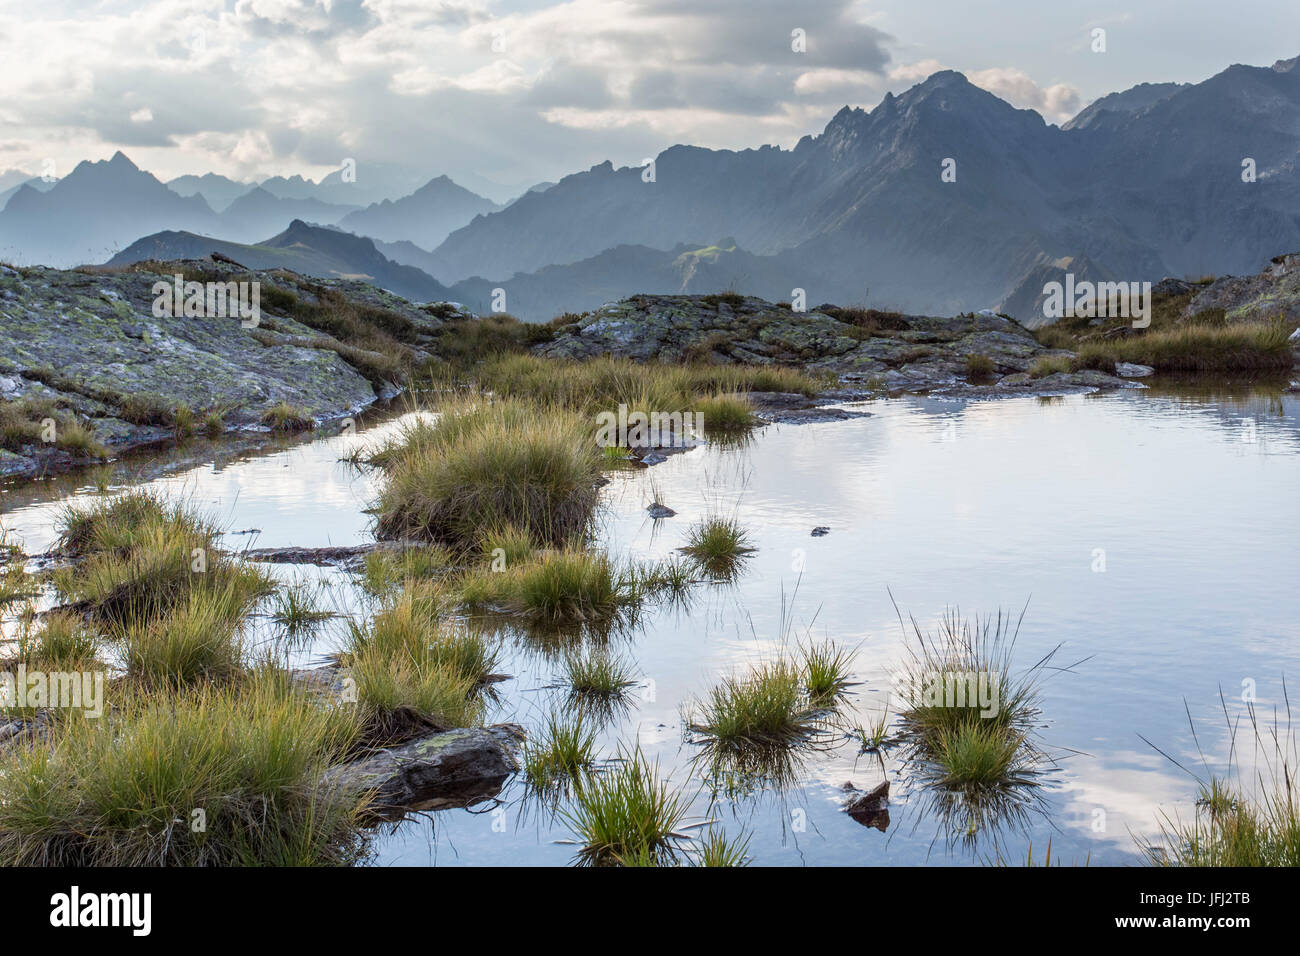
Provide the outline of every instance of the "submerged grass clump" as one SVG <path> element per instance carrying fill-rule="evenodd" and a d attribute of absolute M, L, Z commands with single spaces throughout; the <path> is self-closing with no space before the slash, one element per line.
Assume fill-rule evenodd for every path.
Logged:
<path fill-rule="evenodd" d="M 1000 612 L 995 616 L 967 619 L 951 608 L 942 615 L 937 632 L 927 635 L 913 617 L 910 622 L 913 638 L 903 673 L 904 696 L 899 725 L 914 757 L 925 766 L 927 780 L 948 791 L 976 795 L 1033 783 L 1037 765 L 1045 759 L 1032 740 L 1039 716 L 1038 685 L 1044 670 L 1056 653 L 1055 649 L 1022 673 L 1013 672 L 1012 657 L 1021 619 Z"/>
<path fill-rule="evenodd" d="M 748 544 L 749 538 L 748 533 L 737 519 L 714 515 L 703 518 L 688 530 L 687 543 L 681 550 L 691 558 L 709 577 L 725 579 L 732 577 L 738 572 L 746 557 L 756 550 Z"/>
<path fill-rule="evenodd" d="M 292 634 L 308 630 L 332 617 L 334 613 L 318 607 L 316 590 L 305 582 L 296 582 L 277 591 L 272 610 L 272 619 Z"/>
<path fill-rule="evenodd" d="M 694 703 L 689 715 L 689 727 L 715 747 L 727 749 L 747 748 L 786 747 L 810 738 L 824 726 L 828 708 L 832 707 L 847 685 L 852 655 L 828 644 L 802 649 L 798 661 L 782 657 L 755 666 L 743 675 L 731 675 L 710 689 L 704 700 Z"/>
<path fill-rule="evenodd" d="M 355 682 L 358 700 L 368 712 L 371 735 L 376 742 L 392 743 L 432 729 L 475 726 L 482 722 L 483 706 L 479 693 L 489 682 L 498 663 L 498 649 L 484 637 L 468 631 L 446 618 L 442 598 L 426 587 L 407 587 L 397 598 L 377 612 L 367 626 L 353 625 L 342 660 Z"/>
<path fill-rule="evenodd" d="M 523 747 L 523 767 L 525 776 L 534 790 L 541 792 L 549 791 L 566 782 L 573 783 L 589 772 L 595 761 L 595 732 L 585 725 L 581 714 L 571 717 L 551 713 L 541 731 L 526 738 Z"/>
<path fill-rule="evenodd" d="M 69 508 L 62 514 L 59 547 L 65 553 L 82 559 L 79 566 L 57 577 L 58 588 L 81 608 L 120 632 L 122 638 L 154 643 L 146 634 L 165 628 L 167 615 L 181 607 L 186 615 L 207 614 L 212 621 L 230 621 L 237 625 L 257 601 L 275 588 L 266 571 L 233 559 L 217 547 L 219 531 L 209 519 L 183 504 L 172 504 L 149 492 L 134 491 L 109 499 L 102 499 L 85 508 Z"/>
<path fill-rule="evenodd" d="M 522 616 L 538 624 L 559 625 L 580 623 L 625 622 L 634 615 L 643 595 L 635 572 L 621 568 L 605 553 L 567 548 L 545 553 L 501 571 L 479 568 L 469 570 L 460 581 L 462 599 L 470 606 L 488 607 Z"/>
<path fill-rule="evenodd" d="M 635 683 L 630 666 L 619 657 L 602 648 L 585 651 L 572 649 L 565 653 L 563 660 L 564 679 L 573 695 L 578 698 L 599 698 L 608 699 L 620 697 Z"/>
<path fill-rule="evenodd" d="M 19 659 L 28 664 L 63 670 L 75 670 L 91 664 L 96 658 L 102 643 L 101 634 L 80 615 L 53 610 L 44 616 L 37 630 L 21 629 L 19 635 Z"/>
<path fill-rule="evenodd" d="M 820 644 L 811 644 L 800 649 L 804 685 L 811 701 L 821 704 L 830 704 L 842 696 L 850 683 L 850 670 L 854 654 L 847 649 L 828 641 Z"/>
<path fill-rule="evenodd" d="M 612 768 L 582 779 L 576 788 L 572 807 L 562 811 L 562 815 L 582 843 L 579 860 L 591 865 L 616 865 L 626 861 L 671 860 L 687 838 L 676 831 L 685 817 L 687 803 L 658 777 L 658 769 L 638 749 L 630 753 L 621 751 L 619 762 Z"/>

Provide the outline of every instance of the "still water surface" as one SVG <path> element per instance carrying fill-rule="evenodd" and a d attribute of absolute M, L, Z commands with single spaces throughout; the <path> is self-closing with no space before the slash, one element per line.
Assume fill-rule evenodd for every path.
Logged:
<path fill-rule="evenodd" d="M 1155 835 L 1162 813 L 1190 815 L 1197 784 L 1141 738 L 1204 774 L 1184 707 L 1190 710 L 1210 769 L 1222 771 L 1229 747 L 1219 689 L 1235 714 L 1248 681 L 1264 714 L 1282 705 L 1282 680 L 1300 673 L 1300 603 L 1294 565 L 1300 533 L 1300 396 L 1244 392 L 1215 396 L 1156 389 L 1090 396 L 976 402 L 900 399 L 863 404 L 869 418 L 797 426 L 768 426 L 742 448 L 700 447 L 645 471 L 618 473 L 605 491 L 601 541 L 616 554 L 642 559 L 672 555 L 692 521 L 710 512 L 735 513 L 758 549 L 735 584 L 700 586 L 687 607 L 654 608 L 633 632 L 609 639 L 633 664 L 641 682 L 601 737 L 605 755 L 636 741 L 673 783 L 695 795 L 690 820 L 716 819 L 731 836 L 744 827 L 756 864 L 962 864 L 1024 860 L 1031 840 L 1038 859 L 1050 838 L 1054 858 L 1101 865 L 1139 862 L 1135 838 Z M 863 724 L 885 707 L 906 646 L 894 604 L 928 628 L 949 605 L 969 614 L 1025 609 L 1015 659 L 1025 668 L 1060 644 L 1055 663 L 1077 667 L 1051 673 L 1042 688 L 1041 744 L 1054 756 L 1029 812 L 971 835 L 937 810 L 934 797 L 915 784 L 897 752 L 865 755 L 848 735 L 803 756 L 790 782 L 710 797 L 694 745 L 684 740 L 682 707 L 726 675 L 775 655 L 783 639 L 830 639 L 857 649 L 846 724 Z M 219 514 L 234 544 L 320 546 L 368 541 L 375 477 L 339 462 L 341 455 L 400 426 L 392 420 L 361 432 L 194 468 L 149 483 Z M 496 803 L 415 818 L 375 838 L 376 861 L 382 865 L 567 864 L 575 854 L 564 822 L 512 780 Z M 534 641 L 507 636 L 500 670 L 510 675 L 489 718 L 535 726 L 566 692 L 554 686 L 558 662 Z M 1 524 L 34 554 L 49 548 L 62 499 L 95 493 L 64 480 L 0 490 Z M 891 779 L 890 822 L 886 832 L 861 826 L 840 810 L 844 781 L 866 789 Z M 283 579 L 317 579 L 329 590 L 324 603 L 348 611 L 357 605 L 346 575 L 327 569 L 280 567 Z M 340 642 L 337 623 L 292 654 L 296 663 L 317 661 Z M 656 496 L 679 514 L 655 523 L 643 511 Z"/>

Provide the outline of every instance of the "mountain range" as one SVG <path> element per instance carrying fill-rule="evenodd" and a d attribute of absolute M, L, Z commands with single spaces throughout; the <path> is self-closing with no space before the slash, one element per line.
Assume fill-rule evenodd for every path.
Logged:
<path fill-rule="evenodd" d="M 787 149 L 769 146 L 736 151 L 674 145 L 655 158 L 653 172 L 604 162 L 499 206 L 439 176 L 405 196 L 348 209 L 344 184 L 280 178 L 234 199 L 218 214 L 198 195 L 230 194 L 226 184 L 200 176 L 177 185 L 197 192 L 187 200 L 116 155 L 108 164 L 84 164 L 44 194 L 21 184 L 0 215 L 0 259 L 20 251 L 24 261 L 69 254 L 67 237 L 76 235 L 74 257 L 124 231 L 206 234 L 248 244 L 292 222 L 301 239 L 308 222 L 373 238 L 367 254 L 422 271 L 471 307 L 504 287 L 511 312 L 538 320 L 638 292 L 739 291 L 785 301 L 801 288 L 809 305 L 826 301 L 943 314 L 995 306 L 1030 320 L 1039 308 L 1034 290 L 1068 270 L 1125 281 L 1155 281 L 1167 275 L 1250 273 L 1279 253 L 1300 249 L 1300 56 L 1265 67 L 1235 65 L 1197 84 L 1153 83 L 1101 97 L 1059 128 L 1032 111 L 1015 108 L 953 71 L 943 71 L 868 110 L 845 106 L 822 130 Z M 125 188 L 71 188 L 92 172 L 121 174 Z M 334 261 L 330 269 L 370 275 L 378 265 Z"/>

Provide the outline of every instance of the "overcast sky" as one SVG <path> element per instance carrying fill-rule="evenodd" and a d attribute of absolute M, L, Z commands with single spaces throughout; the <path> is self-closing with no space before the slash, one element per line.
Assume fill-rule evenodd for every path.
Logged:
<path fill-rule="evenodd" d="M 362 177 L 369 163 L 384 162 L 476 185 L 483 177 L 508 186 L 552 179 L 608 159 L 633 165 L 678 141 L 716 147 L 791 145 L 846 104 L 871 108 L 887 90 L 901 91 L 939 68 L 954 68 L 1006 99 L 1059 123 L 1100 95 L 1141 82 L 1198 81 L 1238 61 L 1262 66 L 1300 53 L 1300 3 L 1295 0 L 1092 0 L 999 0 L 995 2 L 904 0 L 376 0 L 0 0 L 0 168 L 39 172 L 48 158 L 62 176 L 79 160 L 108 158 L 118 148 L 161 178 L 213 170 L 240 179 L 299 173 L 318 178 L 352 156 Z M 1091 51 L 1093 29 L 1106 29 L 1106 53 Z M 805 31 L 806 52 L 792 51 L 793 30 Z"/>

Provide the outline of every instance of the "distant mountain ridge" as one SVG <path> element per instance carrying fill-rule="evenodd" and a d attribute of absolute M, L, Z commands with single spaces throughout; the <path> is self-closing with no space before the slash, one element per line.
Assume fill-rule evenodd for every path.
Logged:
<path fill-rule="evenodd" d="M 398 200 L 385 200 L 348 214 L 339 223 L 342 228 L 387 242 L 407 241 L 431 251 L 444 241 L 451 231 L 465 225 L 477 216 L 495 211 L 500 208 L 497 204 L 462 187 L 444 175 L 431 180 L 413 193 Z"/>
<path fill-rule="evenodd" d="M 253 270 L 286 269 L 306 276 L 361 279 L 415 302 L 444 301 L 452 297 L 446 287 L 418 269 L 391 261 L 380 253 L 371 240 L 348 233 L 295 220 L 282 232 L 259 243 L 243 244 L 215 239 L 186 232 L 164 231 L 140 239 L 110 259 L 105 265 L 116 266 L 151 260 L 167 261 L 203 258 L 217 252 Z"/>

